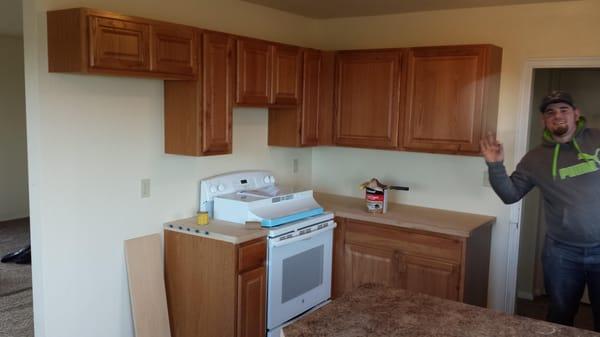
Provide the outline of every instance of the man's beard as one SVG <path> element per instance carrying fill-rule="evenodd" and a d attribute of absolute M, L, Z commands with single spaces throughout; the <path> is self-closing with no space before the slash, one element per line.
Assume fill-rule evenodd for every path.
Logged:
<path fill-rule="evenodd" d="M 564 125 L 566 126 L 559 126 L 551 132 L 556 136 L 562 136 L 567 133 L 568 129 L 568 126 Z"/>

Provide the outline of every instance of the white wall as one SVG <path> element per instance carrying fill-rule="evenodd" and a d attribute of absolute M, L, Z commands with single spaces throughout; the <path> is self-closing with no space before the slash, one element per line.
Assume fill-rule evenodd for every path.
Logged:
<path fill-rule="evenodd" d="M 0 176 L 0 221 L 26 217 L 29 215 L 28 202 L 27 171 L 27 147 L 26 136 L 25 95 L 23 49 L 23 39 L 19 36 L 8 36 L 0 35 Z"/>
<path fill-rule="evenodd" d="M 154 18 L 165 18 L 202 27 L 225 30 L 277 40 L 293 39 L 303 41 L 303 26 L 311 22 L 306 19 L 276 12 L 238 1 L 108 1 L 71 1 L 25 0 L 25 32 L 30 173 L 35 331 L 37 337 L 133 336 L 122 241 L 130 238 L 161 231 L 163 222 L 193 215 L 197 208 L 199 179 L 226 171 L 254 168 L 274 170 L 283 184 L 309 186 L 311 179 L 311 149 L 293 150 L 267 147 L 267 109 L 235 109 L 233 121 L 233 155 L 196 158 L 163 154 L 163 84 L 160 80 L 47 73 L 45 12 L 49 9 L 74 7 L 83 5 Z M 151 198 L 140 199 L 140 180 L 144 178 L 151 178 Z M 299 162 L 299 174 L 292 175 L 292 161 L 297 158 Z"/>

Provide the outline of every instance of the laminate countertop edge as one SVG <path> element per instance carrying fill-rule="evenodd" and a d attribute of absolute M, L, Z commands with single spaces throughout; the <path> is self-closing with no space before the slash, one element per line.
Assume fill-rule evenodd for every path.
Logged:
<path fill-rule="evenodd" d="M 333 212 L 337 218 L 338 217 L 354 220 L 375 223 L 409 229 L 418 230 L 467 238 L 476 230 L 483 227 L 492 225 L 496 222 L 496 217 L 484 215 L 407 205 L 390 203 L 388 206 L 388 210 L 385 214 L 379 213 L 367 213 L 364 199 L 352 197 L 315 192 L 314 196 L 317 201 L 325 210 Z"/>

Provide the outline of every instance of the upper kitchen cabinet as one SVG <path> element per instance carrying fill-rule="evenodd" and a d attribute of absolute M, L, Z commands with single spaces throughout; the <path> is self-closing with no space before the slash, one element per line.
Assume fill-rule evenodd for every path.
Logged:
<path fill-rule="evenodd" d="M 296 105 L 300 103 L 302 87 L 302 66 L 303 54 L 299 47 L 280 45 L 274 45 L 272 51 L 272 58 L 273 62 L 270 104 L 281 105 Z"/>
<path fill-rule="evenodd" d="M 479 141 L 487 131 L 496 132 L 496 125 L 502 48 L 490 45 L 469 45 L 462 46 L 426 47 L 410 49 L 408 56 L 408 65 L 406 111 L 404 126 L 404 148 L 408 150 L 431 152 L 463 154 L 479 154 Z"/>
<path fill-rule="evenodd" d="M 232 121 L 233 95 L 235 76 L 235 40 L 233 36 L 227 34 L 204 31 L 202 35 L 202 41 L 199 53 L 202 57 L 200 64 L 200 75 L 198 80 L 182 81 L 165 81 L 165 108 L 164 112 L 165 128 L 165 153 L 196 156 L 223 154 L 232 153 Z"/>
<path fill-rule="evenodd" d="M 271 45 L 264 41 L 242 38 L 237 41 L 237 75 L 236 102 L 238 105 L 259 106 L 266 106 L 270 103 L 271 88 L 272 56 Z"/>
<path fill-rule="evenodd" d="M 170 24 L 155 24 L 151 30 L 152 62 L 152 69 L 157 72 L 171 74 L 197 74 L 197 68 L 198 64 L 197 55 L 197 43 L 195 31 L 186 27 Z"/>
<path fill-rule="evenodd" d="M 237 42 L 237 77 L 236 104 L 243 106 L 295 106 L 300 103 L 302 91 L 302 48 L 246 38 L 240 38 Z"/>
<path fill-rule="evenodd" d="M 302 96 L 300 105 L 296 107 L 276 108 L 269 109 L 268 144 L 274 146 L 284 146 L 295 147 L 325 145 L 332 144 L 333 94 L 334 66 L 334 52 L 328 52 L 306 49 L 303 53 Z"/>
<path fill-rule="evenodd" d="M 387 149 L 396 149 L 399 145 L 399 121 L 401 116 L 400 105 L 404 71 L 403 66 L 405 50 L 361 50 L 359 51 L 342 51 L 337 54 L 336 63 L 336 93 L 334 138 L 336 145 Z"/>
<path fill-rule="evenodd" d="M 194 28 L 186 26 L 133 17 L 104 11 L 81 8 L 53 11 L 47 13 L 49 72 L 91 73 L 130 76 L 147 76 L 168 79 L 194 79 L 197 75 L 197 45 Z"/>

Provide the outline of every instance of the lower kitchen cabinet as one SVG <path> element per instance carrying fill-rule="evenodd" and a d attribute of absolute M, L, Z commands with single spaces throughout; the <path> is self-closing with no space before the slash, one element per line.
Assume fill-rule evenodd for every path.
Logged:
<path fill-rule="evenodd" d="M 337 218 L 338 227 L 334 235 L 334 263 L 333 296 L 337 297 L 350 290 L 366 283 L 375 283 L 481 306 L 486 306 L 490 249 L 490 226 L 480 226 L 467 238 L 418 230 L 407 229 L 394 226 L 342 218 Z"/>
<path fill-rule="evenodd" d="M 169 230 L 164 231 L 165 266 L 165 279 L 172 337 L 251 337 L 266 336 L 266 272 L 265 268 L 266 250 L 266 241 L 262 238 L 239 244 L 234 244 L 222 241 Z"/>
<path fill-rule="evenodd" d="M 266 303 L 266 271 L 265 267 L 261 267 L 239 274 L 238 279 L 238 298 L 237 337 L 264 337 L 266 329 L 265 323 L 266 321 L 265 313 Z"/>

